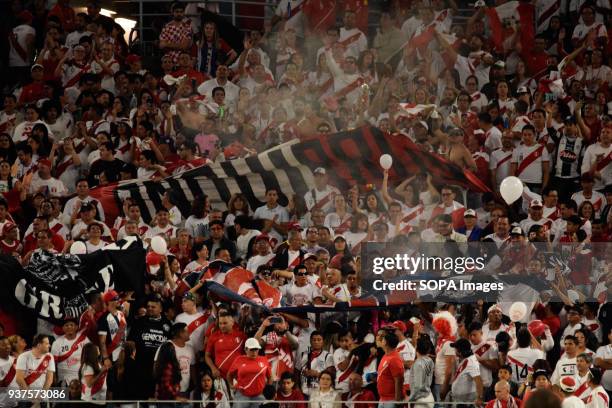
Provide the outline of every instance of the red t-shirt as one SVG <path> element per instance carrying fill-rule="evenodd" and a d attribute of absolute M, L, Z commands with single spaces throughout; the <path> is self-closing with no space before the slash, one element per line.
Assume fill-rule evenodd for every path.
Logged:
<path fill-rule="evenodd" d="M 229 373 L 236 374 L 236 390 L 240 391 L 243 395 L 250 397 L 261 395 L 267 382 L 271 375 L 271 367 L 266 357 L 258 356 L 254 359 L 243 355 L 236 358 L 229 369 Z"/>
<path fill-rule="evenodd" d="M 305 401 L 305 397 L 299 389 L 294 388 L 289 396 L 285 396 L 279 391 L 276 395 L 275 400 L 279 402 L 279 408 L 306 408 L 307 406 L 306 402 L 300 403 L 282 403 L 285 401 Z"/>
<path fill-rule="evenodd" d="M 532 51 L 527 47 L 526 47 L 521 54 L 524 61 L 529 75 L 543 74 L 545 69 L 547 68 L 548 55 L 545 51 L 540 53 L 536 53 Z"/>
<path fill-rule="evenodd" d="M 19 103 L 26 104 L 34 102 L 47 96 L 44 87 L 44 83 L 40 82 L 33 82 L 24 86 L 20 95 Z"/>
<path fill-rule="evenodd" d="M 245 334 L 234 326 L 234 330 L 228 334 L 224 334 L 219 330 L 211 334 L 207 341 L 206 348 L 206 352 L 211 353 L 215 364 L 222 374 L 223 378 L 225 378 L 233 362 L 242 354 L 244 346 L 244 342 L 246 338 Z"/>
<path fill-rule="evenodd" d="M 403 362 L 398 352 L 394 351 L 384 355 L 379 364 L 378 369 L 378 373 L 377 388 L 381 401 L 395 400 L 395 383 L 394 378 L 401 378 L 403 383 L 404 369 Z"/>

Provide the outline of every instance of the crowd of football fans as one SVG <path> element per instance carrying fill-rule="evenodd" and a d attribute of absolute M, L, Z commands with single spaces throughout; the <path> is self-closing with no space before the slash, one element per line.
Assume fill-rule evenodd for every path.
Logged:
<path fill-rule="evenodd" d="M 0 307 L 0 386 L 17 389 L 65 386 L 72 400 L 202 400 L 205 407 L 262 406 L 264 400 L 276 400 L 271 406 L 323 407 L 393 405 L 385 401 L 405 400 L 418 407 L 432 407 L 436 400 L 479 406 L 511 408 L 548 401 L 566 407 L 608 407 L 612 388 L 612 323 L 608 286 L 612 288 L 609 243 L 612 232 L 612 69 L 607 65 L 612 44 L 608 39 L 611 6 L 608 0 L 460 3 L 450 0 L 393 0 L 384 4 L 374 31 L 368 29 L 368 1 L 282 0 L 260 30 L 245 31 L 243 47 L 235 50 L 220 36 L 216 23 L 202 20 L 200 3 L 174 3 L 155 44 L 163 56 L 154 62 L 126 44 L 123 29 L 93 0 L 78 14 L 67 0 L 26 2 L 13 0 L 4 31 L 8 37 L 3 74 L 4 94 L 0 125 L 0 253 L 16 257 L 24 267 L 35 252 L 67 253 L 80 240 L 89 254 L 127 236 L 139 236 L 147 247 L 156 235 L 168 242 L 167 255 L 149 253 L 145 303 L 113 290 L 90 296 L 88 312 L 57 327 L 39 319 L 36 328 Z M 426 170 L 392 186 L 387 173 L 377 186 L 339 191 L 329 168 L 313 169 L 315 185 L 303 196 L 290 196 L 287 207 L 277 203 L 283 192 L 268 188 L 260 208 L 250 208 L 246 197 L 236 193 L 222 209 L 211 204 L 205 195 L 194 198 L 190 214 L 181 213 L 168 191 L 150 222 L 143 221 L 138 203 L 126 198 L 118 218 L 111 220 L 90 189 L 122 180 L 156 180 L 200 166 L 252 155 L 282 143 L 371 125 L 474 172 L 493 192 L 483 194 L 435 183 Z M 540 253 L 567 247 L 574 260 L 588 258 L 590 267 L 553 271 L 552 286 L 529 310 L 524 324 L 512 323 L 497 304 L 416 303 L 398 308 L 351 312 L 263 314 L 258 307 L 217 302 L 186 283 L 215 259 L 241 266 L 281 291 L 283 306 L 332 305 L 362 296 L 360 250 L 368 241 L 417 248 L 423 243 L 491 243 L 488 271 L 546 277 L 548 265 Z M 513 174 L 525 184 L 521 199 L 507 206 L 499 194 L 500 182 Z M 18 405 L 0 392 L 0 407 Z M 500 13 L 515 3 L 519 4 L 509 20 Z"/>

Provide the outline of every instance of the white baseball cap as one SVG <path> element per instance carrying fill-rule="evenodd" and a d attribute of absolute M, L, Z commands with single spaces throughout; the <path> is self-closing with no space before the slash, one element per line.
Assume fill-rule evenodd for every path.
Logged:
<path fill-rule="evenodd" d="M 250 338 L 246 340 L 245 345 L 245 349 L 261 349 L 261 346 L 258 340 L 254 338 Z"/>

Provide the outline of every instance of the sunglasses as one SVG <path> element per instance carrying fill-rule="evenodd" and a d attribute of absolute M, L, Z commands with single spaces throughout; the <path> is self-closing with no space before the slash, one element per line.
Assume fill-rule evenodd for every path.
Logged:
<path fill-rule="evenodd" d="M 299 272 L 294 275 L 299 276 L 305 276 L 308 274 L 304 272 Z"/>

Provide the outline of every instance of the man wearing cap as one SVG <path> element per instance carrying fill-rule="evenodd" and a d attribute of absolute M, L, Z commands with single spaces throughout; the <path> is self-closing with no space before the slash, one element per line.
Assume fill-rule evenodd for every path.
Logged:
<path fill-rule="evenodd" d="M 578 384 L 573 376 L 565 376 L 559 384 L 558 383 L 559 388 L 553 387 L 553 391 L 557 391 L 557 395 L 562 399 L 562 408 L 584 408 L 585 406 L 584 402 L 581 399 L 574 395 L 574 393 L 578 387 Z"/>
<path fill-rule="evenodd" d="M 184 11 L 184 5 L 179 2 L 174 2 L 171 6 L 171 11 L 173 19 L 164 26 L 160 35 L 159 47 L 163 50 L 171 57 L 174 64 L 177 64 L 179 55 L 181 51 L 188 51 L 192 45 L 192 38 L 193 34 L 189 20 L 185 20 Z"/>
<path fill-rule="evenodd" d="M 552 225 L 552 220 L 547 219 L 543 217 L 543 203 L 539 200 L 535 199 L 530 202 L 528 213 L 529 213 L 528 217 L 520 222 L 520 226 L 523 231 L 529 231 L 532 226 L 535 225 L 545 226 L 550 229 Z"/>
<path fill-rule="evenodd" d="M 40 64 L 34 64 L 30 69 L 32 82 L 22 87 L 19 94 L 19 104 L 25 105 L 31 103 L 36 103 L 38 100 L 48 98 L 45 88 L 44 75 L 44 67 Z"/>
<path fill-rule="evenodd" d="M 467 209 L 464 213 L 464 226 L 457 229 L 457 233 L 465 235 L 467 238 L 468 242 L 475 242 L 480 241 L 482 234 L 482 230 L 477 224 L 477 215 L 475 210 L 471 209 Z"/>
<path fill-rule="evenodd" d="M 386 330 L 396 335 L 398 339 L 398 343 L 396 350 L 399 354 L 400 358 L 402 359 L 404 370 L 403 390 L 405 394 L 410 388 L 410 370 L 416 359 L 416 351 L 410 339 L 405 336 L 405 334 L 408 330 L 406 325 L 402 320 L 398 320 L 385 327 Z"/>
<path fill-rule="evenodd" d="M 73 227 L 71 231 L 71 236 L 73 240 L 82 239 L 87 240 L 87 227 L 93 223 L 97 223 L 97 220 L 95 218 L 95 207 L 90 203 L 80 206 L 80 219 Z M 99 223 L 103 229 L 102 234 L 103 239 L 107 240 L 111 240 L 113 236 L 109 228 L 104 223 Z"/>
<path fill-rule="evenodd" d="M 118 293 L 113 290 L 109 290 L 101 297 L 106 305 L 106 312 L 98 319 L 97 323 L 100 352 L 102 358 L 105 366 L 110 367 L 113 361 L 117 361 L 126 337 L 127 323 L 125 314 L 120 309 L 120 298 Z"/>
<path fill-rule="evenodd" d="M 314 177 L 315 187 L 307 192 L 304 197 L 304 198 L 308 211 L 312 212 L 316 209 L 322 209 L 327 214 L 333 209 L 333 196 L 341 193 L 338 189 L 328 184 L 328 176 L 325 168 L 319 167 L 313 171 Z"/>
<path fill-rule="evenodd" d="M 487 311 L 487 320 L 483 324 L 482 329 L 484 341 L 493 344 L 498 333 L 502 332 L 502 331 L 506 332 L 510 330 L 510 328 L 502 322 L 502 316 L 503 314 L 500 306 L 496 304 L 490 307 Z"/>
<path fill-rule="evenodd" d="M 581 182 L 582 190 L 575 193 L 570 198 L 575 201 L 579 208 L 583 202 L 588 201 L 593 205 L 594 213 L 595 211 L 594 217 L 599 218 L 601 211 L 603 207 L 606 202 L 606 197 L 602 193 L 593 190 L 594 182 L 593 176 L 588 173 L 586 173 L 581 176 Z"/>
<path fill-rule="evenodd" d="M 62 326 L 63 331 L 63 335 L 59 336 L 53 343 L 51 349 L 51 353 L 54 357 L 57 371 L 57 380 L 62 386 L 66 386 L 74 379 L 79 379 L 79 372 L 81 361 L 81 354 L 83 346 L 91 341 L 87 337 L 86 329 L 79 331 L 78 323 L 77 319 L 65 319 Z"/>
<path fill-rule="evenodd" d="M 470 342 L 467 339 L 461 338 L 451 344 L 458 356 L 458 362 L 454 373 L 451 380 L 451 401 L 468 402 L 474 401 L 474 405 L 481 406 L 483 402 L 484 392 L 483 383 L 481 378 L 480 367 L 478 360 L 472 351 Z"/>
<path fill-rule="evenodd" d="M 78 84 L 80 80 L 85 74 L 90 73 L 91 65 L 87 63 L 87 56 L 85 47 L 79 43 L 72 48 L 72 52 L 66 52 L 55 69 L 54 76 L 61 78 L 63 88 L 69 88 Z M 79 41 L 80 42 L 88 37 L 83 36 Z"/>
<path fill-rule="evenodd" d="M 272 384 L 273 378 L 270 364 L 266 357 L 258 355 L 261 348 L 261 346 L 258 340 L 254 338 L 250 338 L 246 340 L 244 349 L 247 354 L 236 357 L 229 369 L 226 377 L 231 389 L 235 391 L 234 398 L 237 402 L 233 403 L 236 408 L 258 408 L 265 399 L 263 392 L 266 384 Z"/>
<path fill-rule="evenodd" d="M 38 160 L 38 170 L 32 178 L 29 186 L 28 193 L 31 195 L 37 192 L 43 192 L 47 197 L 54 196 L 63 196 L 67 194 L 68 190 L 62 181 L 51 176 L 51 162 L 47 158 Z"/>
<path fill-rule="evenodd" d="M 20 257 L 23 249 L 22 245 L 18 238 L 18 229 L 16 224 L 10 221 L 6 221 L 0 230 L 0 253 L 7 255 L 13 256 Z"/>

